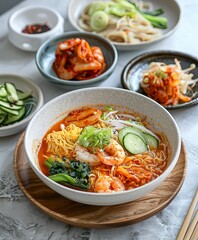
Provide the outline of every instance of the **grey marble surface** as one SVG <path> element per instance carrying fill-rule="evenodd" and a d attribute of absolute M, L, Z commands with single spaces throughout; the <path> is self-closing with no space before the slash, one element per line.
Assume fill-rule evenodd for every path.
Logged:
<path fill-rule="evenodd" d="M 29 239 L 36 240 L 43 240 L 47 239 L 54 240 L 64 239 L 79 240 L 105 240 L 109 239 L 118 240 L 175 240 L 193 196 L 198 186 L 198 142 L 197 138 L 198 134 L 198 105 L 190 108 L 181 110 L 175 110 L 170 112 L 177 122 L 187 149 L 188 159 L 187 175 L 180 191 L 173 201 L 165 209 L 149 219 L 140 223 L 124 227 L 112 229 L 91 229 L 79 228 L 67 225 L 52 218 L 41 212 L 28 201 L 20 190 L 14 176 L 13 169 L 13 152 L 20 134 L 9 137 L 0 138 L 0 240 L 25 240 Z M 41 76 L 36 67 L 34 60 L 35 54 L 21 51 L 17 49 L 9 43 L 7 36 L 7 20 L 10 15 L 15 9 L 25 5 L 47 5 L 59 11 L 66 20 L 65 31 L 73 30 L 66 17 L 66 10 L 67 0 L 29 0 L 21 3 L 4 14 L 0 18 L 0 73 L 17 73 L 26 75 L 33 79 L 41 88 L 44 94 L 45 102 L 65 92 L 66 90 L 50 84 Z M 115 71 L 107 81 L 103 82 L 100 86 L 108 86 L 121 87 L 120 79 L 120 75 L 123 68 L 128 61 L 135 56 L 145 51 L 164 49 L 183 51 L 198 57 L 198 30 L 197 26 L 198 20 L 198 13 L 197 15 L 198 4 L 198 0 L 179 0 L 182 7 L 182 18 L 181 23 L 177 31 L 167 39 L 150 47 L 146 50 L 131 52 L 120 52 L 118 64 Z"/>

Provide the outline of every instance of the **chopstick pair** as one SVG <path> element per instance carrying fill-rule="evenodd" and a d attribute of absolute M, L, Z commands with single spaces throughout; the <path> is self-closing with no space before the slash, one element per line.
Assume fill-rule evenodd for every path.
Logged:
<path fill-rule="evenodd" d="M 194 213 L 196 206 L 198 202 L 198 190 L 197 190 L 192 201 L 186 216 L 184 220 L 181 228 L 177 236 L 177 239 L 175 240 L 198 240 L 198 210 Z"/>

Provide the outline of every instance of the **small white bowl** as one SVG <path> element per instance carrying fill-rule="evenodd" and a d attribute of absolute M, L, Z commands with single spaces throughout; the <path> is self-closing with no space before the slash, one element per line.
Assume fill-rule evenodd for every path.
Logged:
<path fill-rule="evenodd" d="M 81 203 L 93 205 L 114 205 L 129 202 L 144 196 L 151 191 L 156 188 L 159 184 L 163 182 L 173 169 L 178 159 L 180 151 L 181 139 L 179 131 L 176 122 L 166 109 L 154 101 L 140 94 L 126 90 L 114 88 L 87 88 L 69 92 L 58 97 L 57 97 L 49 102 L 38 111 L 30 122 L 27 128 L 24 141 L 27 158 L 32 168 L 36 174 L 44 183 L 55 191 L 67 198 Z M 139 113 L 141 115 L 146 116 L 147 121 L 154 127 L 156 131 L 163 132 L 167 136 L 171 149 L 170 154 L 169 163 L 165 171 L 156 179 L 138 188 L 121 192 L 109 193 L 98 193 L 79 191 L 59 184 L 51 180 L 41 172 L 38 162 L 38 150 L 44 136 L 51 126 L 66 116 L 69 111 L 85 106 L 89 106 L 92 105 L 103 105 L 108 106 L 113 105 Z"/>
<path fill-rule="evenodd" d="M 16 87 L 18 89 L 22 91 L 27 92 L 31 91 L 31 95 L 36 98 L 36 106 L 34 110 L 26 117 L 22 120 L 11 125 L 0 127 L 0 137 L 3 137 L 15 134 L 22 131 L 26 127 L 30 120 L 39 108 L 44 105 L 44 100 L 42 92 L 38 86 L 30 79 L 26 77 L 21 75 L 9 74 L 0 74 L 0 84 L 4 84 L 5 82 L 9 82 L 14 84 Z"/>
<path fill-rule="evenodd" d="M 31 6 L 21 8 L 13 13 L 10 17 L 8 21 L 8 37 L 11 43 L 16 46 L 16 47 L 26 51 L 37 51 L 41 44 L 51 37 L 55 36 L 64 32 L 64 20 L 62 16 L 57 12 L 49 7 L 37 6 Z M 28 34 L 21 32 L 25 27 L 31 24 L 46 24 L 50 27 L 49 31 L 37 34 Z"/>

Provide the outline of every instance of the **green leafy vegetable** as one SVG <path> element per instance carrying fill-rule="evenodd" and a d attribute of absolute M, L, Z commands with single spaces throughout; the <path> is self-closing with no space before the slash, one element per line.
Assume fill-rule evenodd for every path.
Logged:
<path fill-rule="evenodd" d="M 137 12 L 140 14 L 150 22 L 153 26 L 154 27 L 164 29 L 166 29 L 168 24 L 167 23 L 167 19 L 163 17 L 160 17 L 158 16 L 164 13 L 163 9 L 158 9 L 151 11 L 145 11 L 139 8 L 136 4 L 132 3 L 131 4 L 135 6 Z M 117 0 L 120 1 L 126 1 L 124 0 Z"/>
<path fill-rule="evenodd" d="M 85 163 L 82 163 L 78 161 L 72 160 L 68 162 L 58 161 L 52 158 L 49 158 L 45 160 L 45 164 L 49 169 L 50 176 L 48 177 L 52 180 L 56 182 L 60 182 L 64 183 L 80 188 L 84 189 L 88 189 L 89 187 L 89 175 L 91 171 L 89 165 Z"/>
<path fill-rule="evenodd" d="M 80 145 L 81 145 L 85 147 L 96 147 L 101 149 L 105 147 L 104 146 L 109 144 L 110 142 L 110 140 L 113 136 L 112 129 L 110 128 L 103 128 L 99 129 L 92 126 L 85 127 L 78 139 L 79 146 Z"/>
<path fill-rule="evenodd" d="M 123 6 L 124 8 L 131 9 L 131 12 L 133 16 L 130 17 L 133 17 L 134 15 L 134 13 L 142 15 L 145 18 L 153 25 L 153 27 L 164 29 L 167 28 L 167 19 L 163 17 L 159 17 L 163 12 L 163 10 L 162 9 L 158 9 L 152 12 L 146 11 L 144 11 L 139 8 L 133 3 L 129 1 L 123 0 L 115 0 L 115 2 L 116 2 Z M 126 15 L 130 16 L 128 12 Z"/>
<path fill-rule="evenodd" d="M 149 15 L 154 16 L 158 16 L 164 13 L 164 10 L 161 8 L 157 9 L 151 11 L 145 10 L 141 10 L 141 12 L 142 12 Z"/>
<path fill-rule="evenodd" d="M 150 21 L 153 26 L 154 27 L 164 29 L 168 28 L 167 27 L 167 19 L 163 17 L 154 16 L 147 14 L 143 13 L 142 15 L 149 21 Z"/>

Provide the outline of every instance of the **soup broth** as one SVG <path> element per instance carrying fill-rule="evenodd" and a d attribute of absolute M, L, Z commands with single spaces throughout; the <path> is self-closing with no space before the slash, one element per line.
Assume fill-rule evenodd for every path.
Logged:
<path fill-rule="evenodd" d="M 85 191 L 100 193 L 107 193 L 130 190 L 144 185 L 155 179 L 163 173 L 167 166 L 170 153 L 170 148 L 166 137 L 163 133 L 155 132 L 155 126 L 150 126 L 146 119 L 135 113 L 131 113 L 128 111 L 122 112 L 115 107 L 99 106 L 95 107 L 84 107 L 72 111 L 63 119 L 52 126 L 45 135 L 42 141 L 38 155 L 39 163 L 42 172 L 51 179 L 61 184 L 65 184 L 70 187 Z"/>

